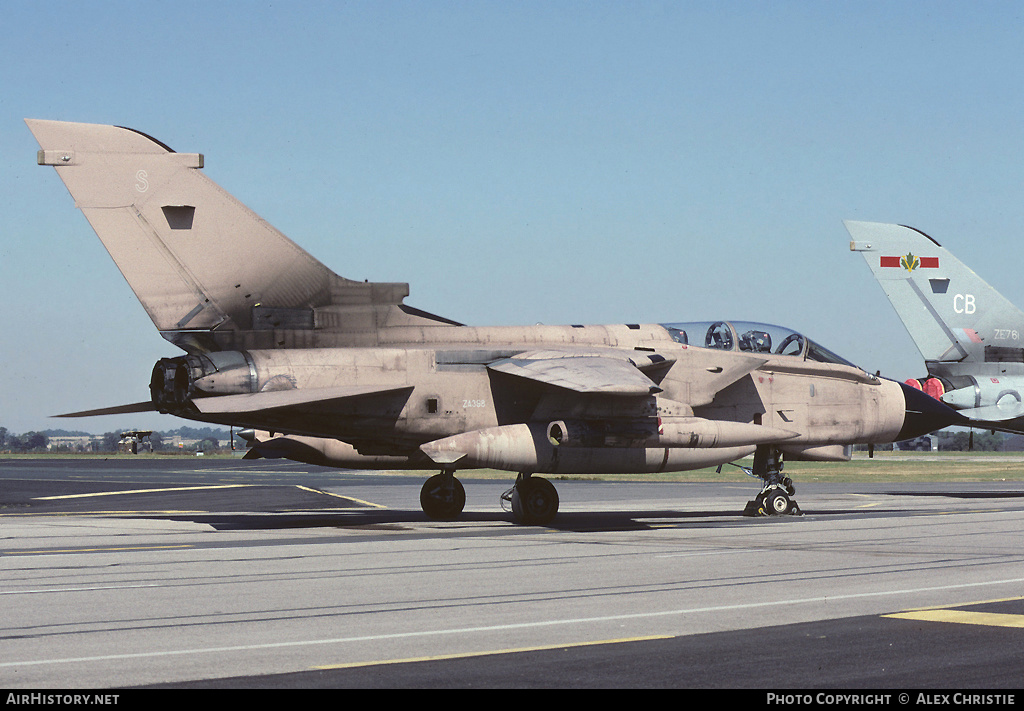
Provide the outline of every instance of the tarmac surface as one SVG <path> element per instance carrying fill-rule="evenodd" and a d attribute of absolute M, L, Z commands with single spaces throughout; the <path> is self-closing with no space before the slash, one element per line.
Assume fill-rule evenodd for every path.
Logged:
<path fill-rule="evenodd" d="M 756 482 L 683 484 L 556 480 L 562 509 L 550 527 L 517 527 L 498 501 L 513 481 L 461 478 L 467 490 L 467 510 L 458 522 L 431 522 L 418 508 L 423 477 L 347 472 L 281 461 L 171 459 L 0 460 L 0 689 L 256 688 L 718 688 L 780 693 L 786 690 L 861 689 L 905 693 L 915 689 L 994 690 L 1004 695 L 1022 687 L 1024 663 L 1024 481 L 978 484 L 800 484 L 796 495 L 805 515 L 757 518 L 740 515 L 757 490 Z"/>

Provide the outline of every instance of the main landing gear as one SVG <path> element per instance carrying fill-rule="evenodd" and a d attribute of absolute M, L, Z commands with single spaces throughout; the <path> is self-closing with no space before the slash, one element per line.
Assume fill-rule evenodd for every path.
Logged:
<path fill-rule="evenodd" d="M 514 521 L 519 524 L 530 525 L 544 525 L 550 522 L 557 513 L 559 505 L 559 499 L 556 489 L 548 480 L 533 476 L 529 473 L 520 473 L 514 486 L 502 495 L 503 508 L 506 501 L 510 503 Z"/>
<path fill-rule="evenodd" d="M 464 508 L 466 500 L 466 493 L 463 485 L 454 475 L 454 471 L 445 470 L 429 478 L 424 484 L 420 493 L 420 501 L 422 509 L 427 516 L 436 520 L 453 520 L 459 517 Z"/>
<path fill-rule="evenodd" d="M 768 445 L 761 445 L 756 448 L 754 459 L 754 468 L 748 473 L 764 481 L 764 486 L 754 500 L 748 502 L 743 512 L 744 516 L 803 515 L 794 497 L 795 487 L 791 479 L 782 475 L 783 463 L 782 453 L 777 449 Z"/>
<path fill-rule="evenodd" d="M 558 512 L 559 500 L 555 487 L 545 479 L 522 473 L 518 477 L 514 486 L 501 496 L 502 502 L 510 502 L 514 522 L 526 525 L 544 525 L 550 522 Z M 421 508 L 427 516 L 436 520 L 453 520 L 459 517 L 465 507 L 466 497 L 464 486 L 454 475 L 454 471 L 443 470 L 442 472 L 429 478 L 424 484 L 420 493 Z"/>

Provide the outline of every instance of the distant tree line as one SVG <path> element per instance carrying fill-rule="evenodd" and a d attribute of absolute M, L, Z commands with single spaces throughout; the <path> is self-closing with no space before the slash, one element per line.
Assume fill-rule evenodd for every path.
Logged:
<path fill-rule="evenodd" d="M 939 451 L 1006 451 L 1011 440 L 1016 438 L 1007 437 L 1002 432 L 976 431 L 972 432 L 967 431 L 945 432 L 939 432 Z"/>
<path fill-rule="evenodd" d="M 29 432 L 19 435 L 11 434 L 6 427 L 0 427 L 0 451 L 13 451 L 22 452 L 45 451 L 48 444 L 48 436 L 43 432 Z"/>
<path fill-rule="evenodd" d="M 122 431 L 113 431 L 95 435 L 86 432 L 61 430 L 31 431 L 19 435 L 13 434 L 5 427 L 0 427 L 0 452 L 30 453 L 52 451 L 68 451 L 81 450 L 81 446 L 62 445 L 55 442 L 51 445 L 51 439 L 73 437 L 89 438 L 88 450 L 96 452 L 118 452 L 122 438 Z M 219 448 L 229 448 L 229 431 L 225 429 L 182 427 L 176 430 L 156 432 L 143 440 L 145 444 L 139 451 L 169 451 L 178 449 L 171 444 L 172 439 L 177 436 L 184 440 L 196 441 L 195 445 L 189 444 L 189 451 L 212 452 Z M 244 448 L 244 443 L 236 436 L 236 447 Z"/>
<path fill-rule="evenodd" d="M 92 435 L 86 432 L 59 430 L 31 431 L 18 435 L 10 433 L 6 427 L 0 427 L 0 452 L 12 452 L 25 453 L 53 451 L 50 447 L 50 438 L 75 436 L 90 437 L 92 451 L 105 452 L 117 452 L 122 438 L 120 431 L 107 432 L 100 435 Z M 939 438 L 939 451 L 1024 451 L 1024 437 L 983 430 L 973 431 L 941 431 L 932 435 Z M 214 451 L 230 438 L 228 430 L 205 427 L 199 428 L 183 426 L 175 430 L 153 433 L 147 440 L 149 444 L 142 448 L 156 452 L 177 449 L 168 443 L 175 435 L 184 440 L 195 440 L 198 444 L 188 449 L 207 452 Z M 236 436 L 236 447 L 244 449 L 244 443 Z M 867 449 L 868 445 L 858 445 L 857 450 Z M 57 451 L 71 448 L 57 447 Z"/>
<path fill-rule="evenodd" d="M 986 430 L 950 430 L 940 431 L 919 439 L 938 438 L 938 451 L 974 451 L 981 452 L 1004 451 L 1024 451 L 1024 436 L 1008 434 Z M 876 451 L 884 449 L 915 449 L 914 445 L 907 447 L 906 444 L 915 445 L 917 441 L 909 441 L 902 446 L 882 444 L 873 446 Z M 869 445 L 865 444 L 854 447 L 859 451 L 869 450 Z"/>

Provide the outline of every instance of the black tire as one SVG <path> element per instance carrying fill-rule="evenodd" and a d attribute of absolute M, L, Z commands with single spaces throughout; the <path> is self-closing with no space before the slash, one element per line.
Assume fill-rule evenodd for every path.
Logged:
<path fill-rule="evenodd" d="M 785 491 L 778 489 L 767 493 L 764 497 L 764 507 L 766 512 L 770 515 L 783 515 L 790 512 L 792 505 L 790 498 Z"/>
<path fill-rule="evenodd" d="M 512 493 L 512 510 L 514 520 L 518 523 L 526 525 L 545 525 L 551 521 L 557 513 L 559 505 L 557 490 L 550 482 L 542 478 L 530 477 L 519 480 Z"/>
<path fill-rule="evenodd" d="M 429 478 L 421 488 L 420 497 L 421 508 L 428 517 L 435 520 L 453 520 L 460 516 L 465 506 L 466 498 L 464 486 L 457 478 L 451 477 L 452 484 L 450 488 L 446 486 L 445 475 L 438 474 Z"/>

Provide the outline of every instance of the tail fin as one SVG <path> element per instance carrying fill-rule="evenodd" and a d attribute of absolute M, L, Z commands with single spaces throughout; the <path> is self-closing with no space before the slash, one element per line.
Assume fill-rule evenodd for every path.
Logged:
<path fill-rule="evenodd" d="M 924 233 L 909 227 L 892 224 L 844 221 L 851 238 L 850 249 L 862 255 L 926 361 L 939 362 L 984 362 L 986 349 L 1012 348 L 1019 352 L 1024 345 L 1024 314 L 953 255 Z M 989 361 L 999 353 L 990 353 Z"/>
<path fill-rule="evenodd" d="M 202 174 L 203 155 L 178 153 L 145 134 L 123 127 L 26 119 L 27 124 L 41 146 L 37 162 L 54 167 L 158 329 L 169 340 L 190 351 L 248 347 L 291 347 L 340 344 L 349 340 L 372 345 L 375 329 L 389 325 L 454 323 L 401 305 L 409 285 L 359 282 L 341 278 Z"/>

